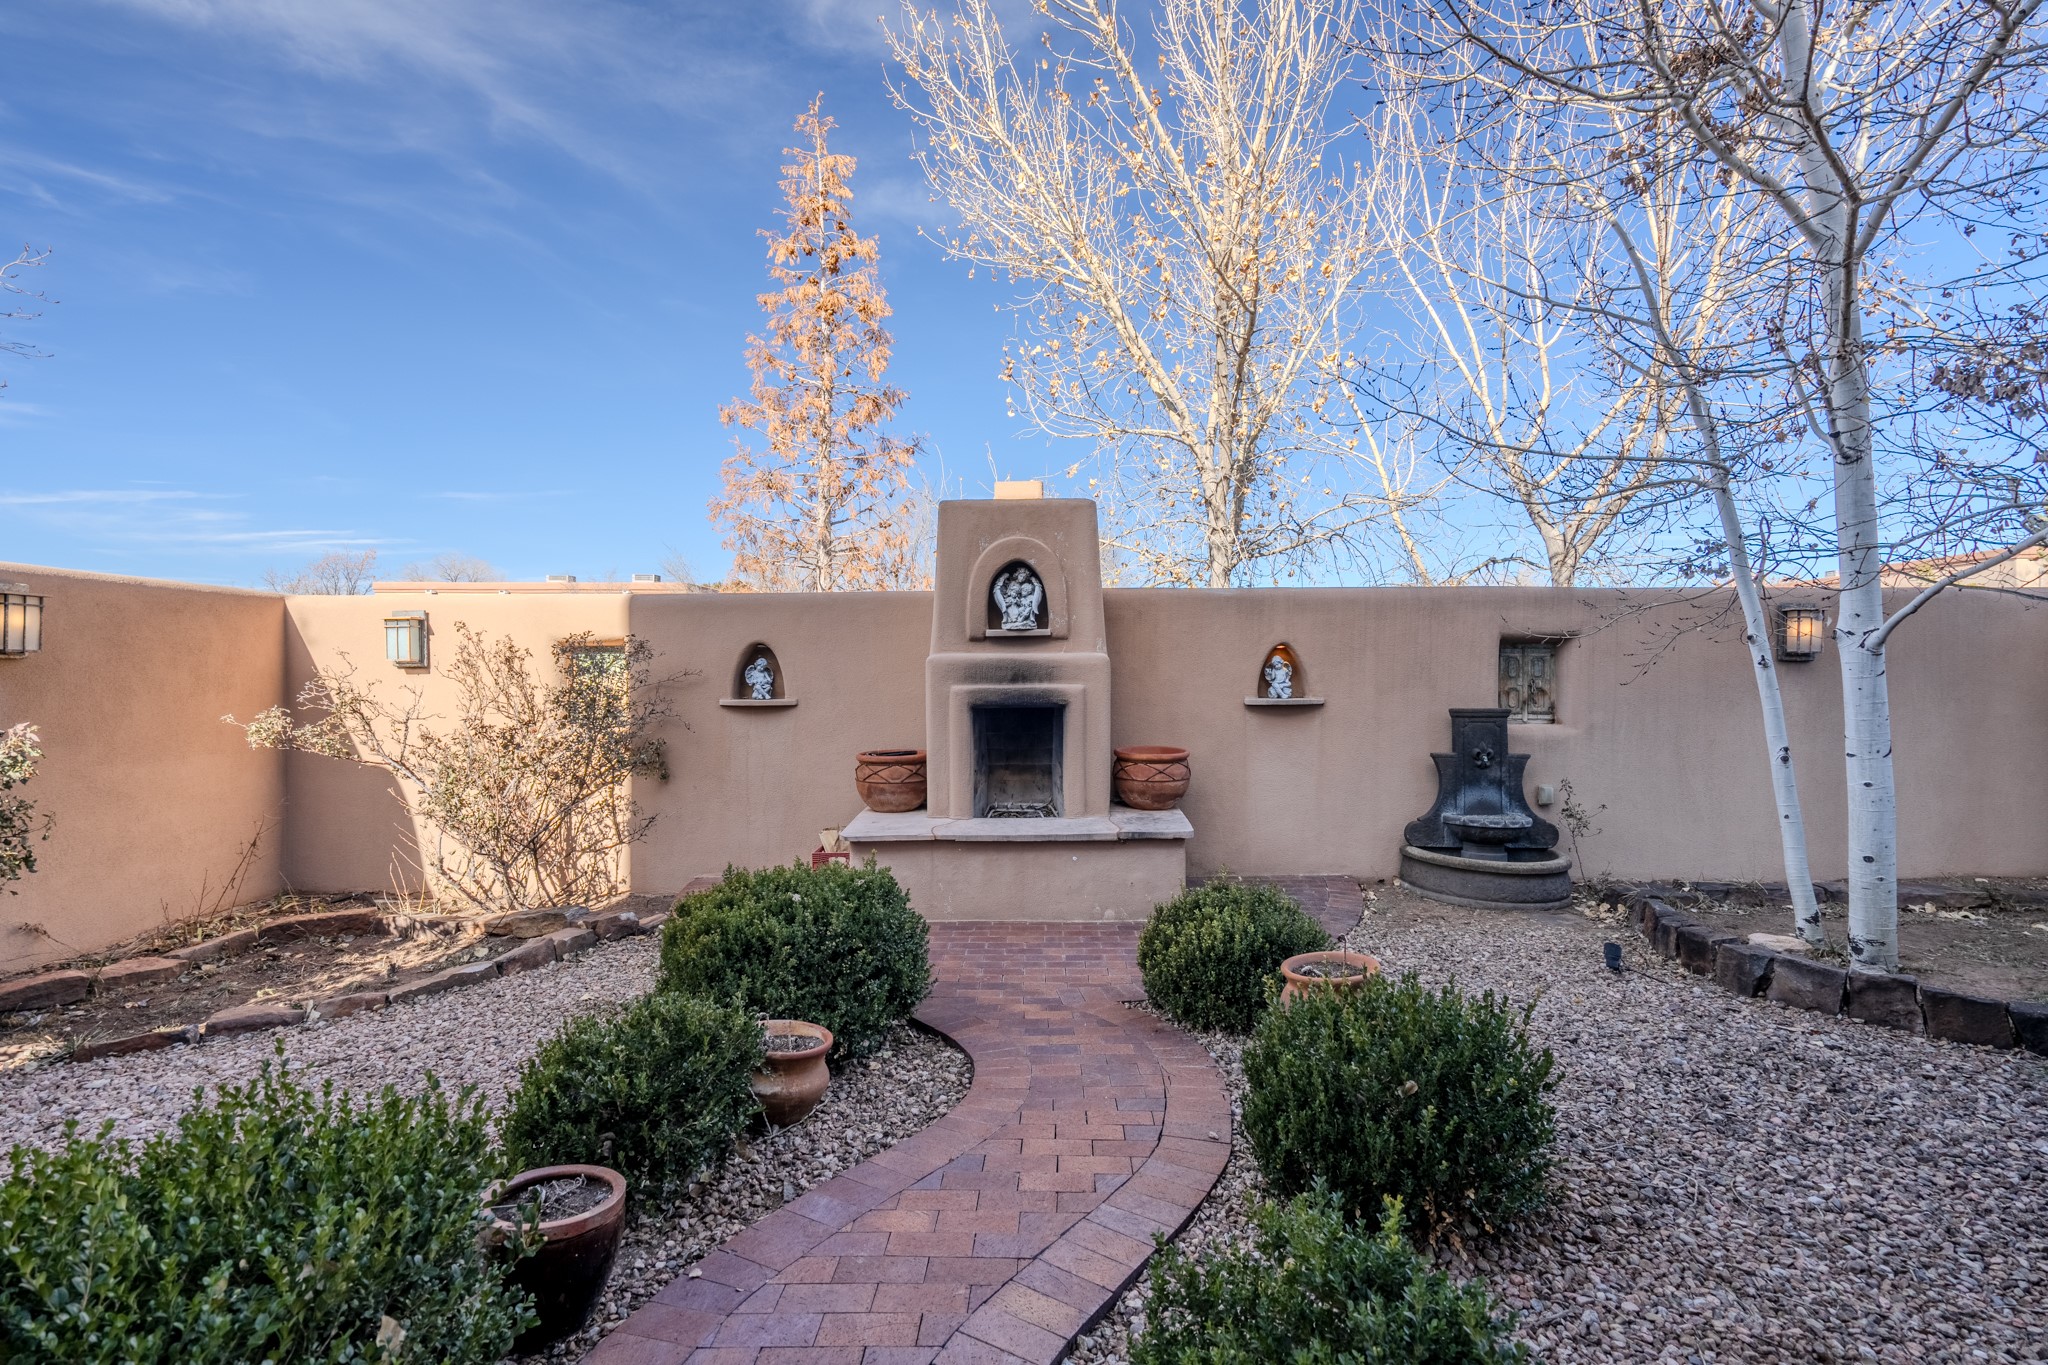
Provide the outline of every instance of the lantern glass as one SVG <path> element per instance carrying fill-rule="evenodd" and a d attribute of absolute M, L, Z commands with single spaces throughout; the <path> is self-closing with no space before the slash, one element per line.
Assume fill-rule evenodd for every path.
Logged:
<path fill-rule="evenodd" d="M 1778 609 L 1777 657 L 1783 661 L 1805 662 L 1820 656 L 1824 637 L 1825 615 L 1821 608 L 1808 606 L 1789 606 Z"/>
<path fill-rule="evenodd" d="M 26 591 L 26 584 L 0 584 L 0 656 L 19 656 L 40 651 L 42 647 L 42 627 L 44 598 Z"/>
<path fill-rule="evenodd" d="M 387 659 L 400 668 L 424 668 L 426 664 L 425 613 L 395 613 L 385 619 Z"/>

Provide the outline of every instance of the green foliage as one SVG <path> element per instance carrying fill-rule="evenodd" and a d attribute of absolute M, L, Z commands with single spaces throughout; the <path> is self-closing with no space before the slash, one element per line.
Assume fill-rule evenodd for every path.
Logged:
<path fill-rule="evenodd" d="M 870 862 L 860 869 L 832 862 L 816 869 L 800 864 L 756 870 L 728 869 L 719 886 L 682 900 L 664 930 L 659 988 L 736 1001 L 760 1015 L 818 1023 L 835 1034 L 834 1060 L 867 1056 L 880 1048 L 891 1026 L 907 1018 L 929 991 L 928 929 L 891 873 Z"/>
<path fill-rule="evenodd" d="M 1493 997 L 1466 998 L 1453 985 L 1430 993 L 1411 972 L 1398 982 L 1372 977 L 1358 990 L 1314 992 L 1267 1015 L 1243 1055 L 1248 1091 L 1244 1107 L 1244 1130 L 1267 1179 L 1284 1195 L 1308 1190 L 1319 1178 L 1339 1193 L 1354 1217 L 1379 1209 L 1384 1198 L 1400 1198 L 1430 1236 L 1455 1219 L 1495 1228 L 1541 1204 L 1554 1134 L 1552 1054 L 1533 1047 L 1525 1030 L 1529 1014 Z"/>
<path fill-rule="evenodd" d="M 0 1189 L 0 1359 L 11 1364 L 176 1361 L 184 1365 L 242 1362 L 494 1362 L 531 1317 L 523 1297 L 503 1282 L 503 1264 L 478 1245 L 481 1191 L 497 1172 L 485 1108 L 467 1093 L 452 1102 L 434 1085 L 416 1099 L 390 1091 L 357 1105 L 326 1087 L 317 1095 L 267 1067 L 249 1086 L 223 1089 L 135 1151 L 127 1141 L 79 1138 L 74 1124 L 57 1151 L 14 1147 Z"/>
<path fill-rule="evenodd" d="M 760 1024 L 742 1010 L 684 994 L 657 994 L 641 998 L 620 1013 L 574 1018 L 524 1065 L 501 1128 L 507 1155 L 521 1169 L 569 1162 L 615 1166 L 633 1182 L 636 1192 L 659 1198 L 686 1183 L 721 1153 L 757 1110 L 748 1077 L 763 1061 Z"/>
<path fill-rule="evenodd" d="M 1139 936 L 1138 960 L 1148 999 L 1187 1029 L 1249 1031 L 1265 1007 L 1268 984 L 1286 957 L 1332 948 L 1331 938 L 1296 902 L 1272 887 L 1245 884 L 1219 883 L 1189 890 L 1156 908 Z"/>
<path fill-rule="evenodd" d="M 1254 1215 L 1258 1230 L 1255 1248 L 1197 1258 L 1167 1246 L 1154 1262 L 1147 1330 L 1132 1344 L 1132 1365 L 1490 1365 L 1527 1361 L 1527 1348 L 1511 1340 L 1513 1315 L 1496 1315 L 1482 1283 L 1458 1284 L 1429 1266 L 1402 1236 L 1400 1202 L 1388 1200 L 1377 1236 L 1347 1226 L 1339 1199 L 1321 1187 L 1284 1205 L 1265 1204 Z"/>

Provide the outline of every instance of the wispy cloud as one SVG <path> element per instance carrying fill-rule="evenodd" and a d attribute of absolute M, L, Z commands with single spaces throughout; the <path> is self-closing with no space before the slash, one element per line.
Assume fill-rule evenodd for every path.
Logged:
<path fill-rule="evenodd" d="M 354 528 L 252 527 L 249 514 L 233 506 L 239 495 L 177 489 L 131 487 L 20 492 L 0 491 L 0 507 L 22 508 L 21 515 L 61 530 L 85 543 L 109 547 L 212 549 L 228 553 L 316 554 L 339 549 L 383 548 L 395 542 Z"/>
<path fill-rule="evenodd" d="M 424 496 L 453 501 L 482 503 L 516 501 L 547 497 L 551 498 L 571 496 L 570 490 L 530 490 L 520 491 L 498 490 L 455 490 L 431 493 Z"/>

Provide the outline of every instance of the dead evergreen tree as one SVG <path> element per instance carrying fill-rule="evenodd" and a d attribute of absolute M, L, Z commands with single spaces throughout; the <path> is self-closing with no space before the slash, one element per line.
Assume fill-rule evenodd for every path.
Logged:
<path fill-rule="evenodd" d="M 762 233 L 769 239 L 769 270 L 779 288 L 758 297 L 767 319 L 766 336 L 749 335 L 745 362 L 754 376 L 749 399 L 731 401 L 720 412 L 722 422 L 759 434 L 759 446 L 740 438 L 723 467 L 723 488 L 709 507 L 733 556 L 733 577 L 759 590 L 820 591 L 928 587 L 913 533 L 909 477 L 919 446 L 885 430 L 907 395 L 884 380 L 893 341 L 881 324 L 891 315 L 877 267 L 878 243 L 852 229 L 848 210 L 855 159 L 828 151 L 827 137 L 835 122 L 820 115 L 820 96 L 796 122 L 801 144 L 789 150 L 782 187 L 787 200 L 782 231 Z"/>
<path fill-rule="evenodd" d="M 1354 457 L 1358 437 L 1333 427 L 1364 299 L 1359 284 L 1373 257 L 1364 172 L 1345 161 L 1333 104 L 1352 78 L 1354 0 L 1160 0 L 1148 32 L 1135 30 L 1112 0 L 1043 0 L 1039 53 L 1013 48 L 990 0 L 963 0 L 949 19 L 908 6 L 889 39 L 904 76 L 894 92 L 919 129 L 918 160 L 959 223 L 942 241 L 954 258 L 1030 291 L 1017 305 L 1022 334 L 1003 365 L 1027 414 L 1044 433 L 1089 442 L 1098 472 L 1088 483 L 1105 507 L 1109 543 L 1150 581 L 1220 587 L 1283 577 L 1373 530 L 1415 497 Z"/>

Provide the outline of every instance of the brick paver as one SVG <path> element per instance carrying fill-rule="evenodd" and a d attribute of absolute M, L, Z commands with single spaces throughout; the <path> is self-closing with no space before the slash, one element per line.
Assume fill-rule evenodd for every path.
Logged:
<path fill-rule="evenodd" d="M 734 1236 L 631 1316 L 584 1358 L 587 1365 L 1047 1365 L 1139 1274 L 1158 1234 L 1173 1235 L 1185 1224 L 1222 1171 L 1230 1152 L 1231 1110 L 1221 1079 L 1205 1051 L 1189 1037 L 1122 1003 L 1139 997 L 1133 924 L 948 923 L 931 928 L 936 985 L 917 1017 L 966 1049 L 975 1065 L 970 1091 L 949 1114 L 888 1150 L 818 1186 Z M 1357 922 L 1358 888 L 1338 877 L 1276 879 L 1328 924 Z"/>

